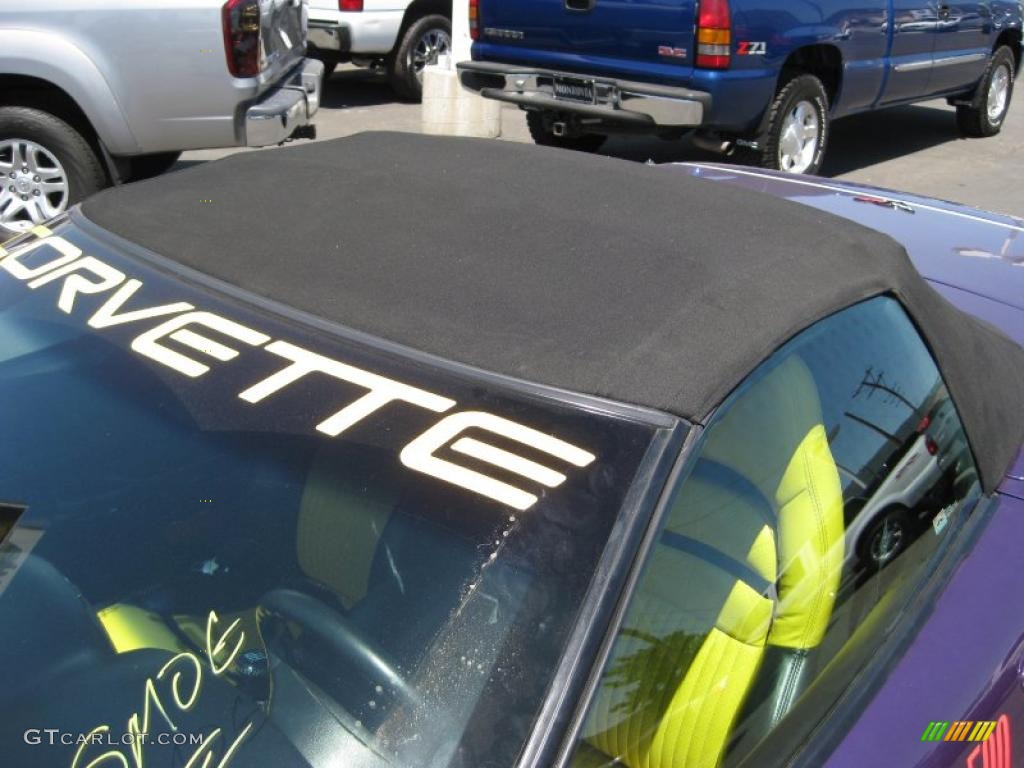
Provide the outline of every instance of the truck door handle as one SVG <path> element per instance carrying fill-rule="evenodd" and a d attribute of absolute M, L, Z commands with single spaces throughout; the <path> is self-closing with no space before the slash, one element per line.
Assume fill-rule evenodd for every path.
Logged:
<path fill-rule="evenodd" d="M 564 0 L 566 9 L 570 11 L 581 12 L 590 12 L 594 7 L 597 0 Z"/>

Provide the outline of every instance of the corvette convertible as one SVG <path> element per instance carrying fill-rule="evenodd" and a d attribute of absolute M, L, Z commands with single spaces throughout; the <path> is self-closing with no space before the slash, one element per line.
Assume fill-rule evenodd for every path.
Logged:
<path fill-rule="evenodd" d="M 1024 222 L 913 197 L 720 165 L 657 167 L 498 142 L 367 133 L 335 141 L 237 156 L 102 193 L 0 249 L 0 761 L 6 766 L 159 767 L 690 768 L 789 766 L 1020 766 L 1024 712 Z"/>

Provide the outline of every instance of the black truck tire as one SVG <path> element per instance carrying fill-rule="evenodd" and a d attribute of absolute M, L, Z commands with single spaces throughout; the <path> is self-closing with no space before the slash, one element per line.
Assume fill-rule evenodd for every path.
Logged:
<path fill-rule="evenodd" d="M 1002 46 L 996 50 L 970 100 L 970 104 L 957 106 L 956 116 L 959 128 L 965 135 L 973 137 L 989 137 L 999 133 L 1009 108 L 1013 90 L 1016 61 L 1013 53 L 1009 47 Z M 997 87 L 1001 84 L 1003 99 L 999 99 Z"/>
<path fill-rule="evenodd" d="M 546 113 L 535 111 L 527 111 L 527 124 L 531 137 L 537 145 L 557 147 L 577 151 L 592 153 L 598 151 L 605 142 L 607 137 L 601 134 L 586 133 L 573 136 L 558 136 L 553 133 L 550 126 L 551 116 Z"/>
<path fill-rule="evenodd" d="M 828 96 L 820 79 L 810 74 L 800 74 L 791 78 L 780 88 L 766 112 L 756 139 L 756 148 L 742 148 L 738 155 L 740 160 L 760 167 L 797 173 L 816 174 L 820 171 L 828 141 L 830 125 Z M 790 164 L 789 159 L 793 158 L 794 141 L 804 147 L 799 154 L 807 153 L 798 164 Z M 813 129 L 815 143 L 812 149 L 807 145 Z M 800 135 L 789 134 L 794 128 L 805 131 Z"/>
<path fill-rule="evenodd" d="M 16 195 L 30 201 L 37 191 L 48 200 L 49 205 L 63 211 L 109 184 L 100 158 L 82 134 L 62 119 L 39 109 L 17 106 L 2 106 L 0 110 L 0 162 L 9 164 L 13 156 L 13 141 L 20 140 L 31 142 L 58 162 L 63 174 L 66 189 L 62 192 L 46 192 L 44 175 L 39 175 L 40 182 L 35 182 L 35 176 L 20 169 L 4 170 L 3 187 L 0 192 L 0 220 L 3 216 L 3 208 L 10 196 Z M 0 221 L 0 239 L 5 239 L 19 230 Z M 13 216 L 23 223 L 28 213 L 23 209 Z M 23 181 L 26 189 L 18 191 L 19 181 Z"/>

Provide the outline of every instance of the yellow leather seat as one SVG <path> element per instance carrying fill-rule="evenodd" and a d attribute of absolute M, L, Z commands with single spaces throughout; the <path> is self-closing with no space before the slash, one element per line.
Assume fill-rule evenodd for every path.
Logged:
<path fill-rule="evenodd" d="M 346 609 L 351 609 L 367 596 L 373 560 L 400 494 L 401 484 L 371 483 L 375 475 L 372 462 L 351 451 L 321 450 L 310 468 L 300 503 L 297 522 L 296 553 L 299 566 L 305 575 L 332 591 Z M 362 480 L 360 484 L 352 483 L 353 479 Z M 355 465 L 362 459 L 364 466 Z M 340 465 L 345 471 L 336 471 Z"/>
<path fill-rule="evenodd" d="M 840 479 L 827 442 L 816 386 L 804 363 L 792 356 L 742 391 L 709 429 L 698 462 L 674 501 L 668 522 L 634 596 L 584 730 L 574 768 L 616 764 L 637 768 L 713 768 L 721 762 L 731 733 L 770 646 L 803 650 L 817 646 L 828 627 L 843 561 L 843 518 Z"/>

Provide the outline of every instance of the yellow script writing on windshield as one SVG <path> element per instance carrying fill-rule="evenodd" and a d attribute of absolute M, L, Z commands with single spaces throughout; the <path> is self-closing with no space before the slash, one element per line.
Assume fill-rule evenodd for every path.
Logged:
<path fill-rule="evenodd" d="M 109 746 L 111 724 L 100 724 L 83 737 L 71 763 L 72 768 L 144 768 L 146 747 L 156 743 L 172 743 L 154 738 L 151 728 L 160 719 L 171 734 L 180 731 L 176 718 L 181 714 L 190 712 L 200 701 L 206 674 L 219 678 L 229 669 L 245 645 L 245 634 L 236 618 L 225 629 L 215 611 L 210 611 L 206 621 L 205 646 L 207 665 L 194 653 L 182 652 L 170 659 L 153 675 L 147 678 L 143 686 L 141 709 L 129 716 L 124 737 L 119 740 L 125 747 L 111 749 L 95 755 L 89 755 L 90 747 Z M 220 727 L 187 742 L 199 744 L 185 764 L 185 768 L 227 768 L 254 724 L 250 721 L 229 744 Z M 217 749 L 226 746 L 218 761 Z"/>

